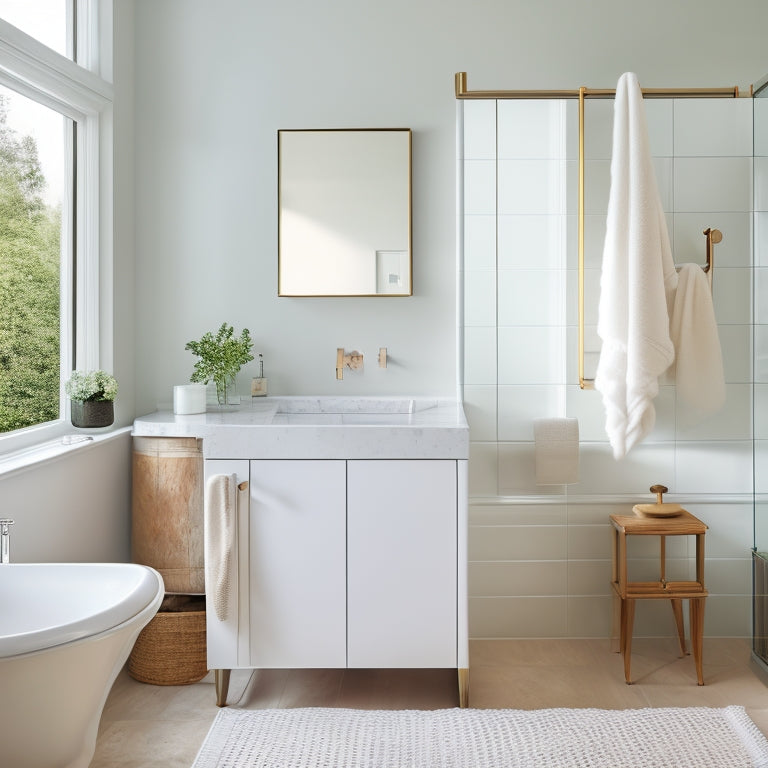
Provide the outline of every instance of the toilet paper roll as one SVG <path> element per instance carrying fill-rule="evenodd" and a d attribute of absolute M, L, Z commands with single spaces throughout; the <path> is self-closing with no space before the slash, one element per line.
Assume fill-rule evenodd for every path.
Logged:
<path fill-rule="evenodd" d="M 535 460 L 536 485 L 556 485 L 577 483 L 579 478 L 579 433 L 578 420 L 574 418 L 539 418 L 534 420 Z"/>
<path fill-rule="evenodd" d="M 206 410 L 206 386 L 202 384 L 188 384 L 174 386 L 173 398 L 175 414 L 193 414 L 204 413 Z"/>

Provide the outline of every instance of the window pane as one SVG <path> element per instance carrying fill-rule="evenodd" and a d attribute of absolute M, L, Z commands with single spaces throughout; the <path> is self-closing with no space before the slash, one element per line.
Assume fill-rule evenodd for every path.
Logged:
<path fill-rule="evenodd" d="M 59 53 L 63 55 L 69 55 L 67 51 L 67 12 L 68 0 L 0 0 L 0 17 L 6 21 Z"/>
<path fill-rule="evenodd" d="M 0 86 L 0 433 L 58 419 L 60 415 L 61 369 L 60 306 L 62 251 L 62 208 L 65 186 L 65 131 L 68 120 L 58 113 Z"/>

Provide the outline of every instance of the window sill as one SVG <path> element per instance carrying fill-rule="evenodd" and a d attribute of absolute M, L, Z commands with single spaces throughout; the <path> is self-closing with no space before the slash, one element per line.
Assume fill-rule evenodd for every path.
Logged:
<path fill-rule="evenodd" d="M 112 439 L 131 431 L 131 427 L 124 427 L 91 432 L 74 432 L 16 451 L 0 456 L 0 478 L 24 471 L 44 462 L 52 461 Z"/>

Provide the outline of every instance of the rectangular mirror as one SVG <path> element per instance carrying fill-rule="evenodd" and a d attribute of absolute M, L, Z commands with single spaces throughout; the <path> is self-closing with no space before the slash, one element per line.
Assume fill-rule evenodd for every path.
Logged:
<path fill-rule="evenodd" d="M 412 294 L 411 215 L 411 129 L 278 130 L 278 296 L 407 296 Z"/>

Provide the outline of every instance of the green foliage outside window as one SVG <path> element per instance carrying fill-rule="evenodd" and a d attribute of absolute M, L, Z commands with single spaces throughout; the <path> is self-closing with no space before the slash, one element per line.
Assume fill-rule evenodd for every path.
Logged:
<path fill-rule="evenodd" d="M 8 106 L 6 99 L 0 96 L 0 433 L 57 419 L 59 415 L 60 391 L 60 249 L 61 211 L 47 206 L 42 197 L 46 181 L 41 170 L 35 141 L 30 137 L 21 137 L 7 125 Z"/>

